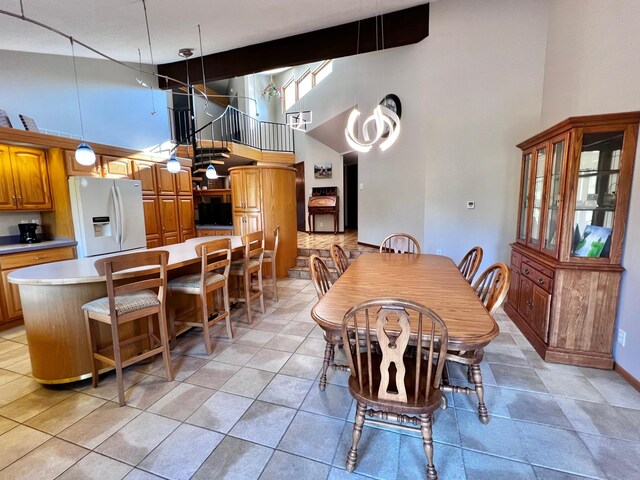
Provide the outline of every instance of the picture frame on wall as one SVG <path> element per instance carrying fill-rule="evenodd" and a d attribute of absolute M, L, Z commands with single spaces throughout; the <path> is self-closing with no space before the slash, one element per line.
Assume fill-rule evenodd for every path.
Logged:
<path fill-rule="evenodd" d="M 332 178 L 332 163 L 327 163 L 323 164 L 314 164 L 314 178 L 321 179 L 328 178 Z"/>

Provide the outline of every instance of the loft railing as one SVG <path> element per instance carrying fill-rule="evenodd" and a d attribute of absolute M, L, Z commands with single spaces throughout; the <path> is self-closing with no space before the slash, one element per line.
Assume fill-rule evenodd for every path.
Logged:
<path fill-rule="evenodd" d="M 231 106 L 227 106 L 222 114 L 201 128 L 196 129 L 192 111 L 188 108 L 170 108 L 171 129 L 174 143 L 181 145 L 189 145 L 195 149 L 205 145 L 207 141 L 214 141 L 226 148 L 231 142 L 248 146 L 263 151 L 294 152 L 294 135 L 292 129 L 285 124 L 273 122 L 262 122 Z"/>

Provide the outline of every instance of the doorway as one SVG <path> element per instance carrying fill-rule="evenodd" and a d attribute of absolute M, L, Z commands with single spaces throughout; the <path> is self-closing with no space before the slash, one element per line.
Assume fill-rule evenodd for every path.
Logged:
<path fill-rule="evenodd" d="M 357 229 L 358 223 L 358 155 L 355 151 L 343 155 L 343 173 L 344 195 L 344 224 L 345 230 L 350 229 L 350 230 Z"/>
<path fill-rule="evenodd" d="M 294 165 L 296 172 L 296 202 L 297 224 L 297 231 L 306 232 L 305 207 L 305 187 L 304 166 L 304 162 L 300 162 Z"/>

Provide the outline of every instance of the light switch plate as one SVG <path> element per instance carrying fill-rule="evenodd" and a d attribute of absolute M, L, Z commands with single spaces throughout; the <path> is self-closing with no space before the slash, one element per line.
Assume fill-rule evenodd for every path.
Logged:
<path fill-rule="evenodd" d="M 467 208 L 470 209 L 474 209 L 475 207 L 475 201 L 467 201 Z"/>
<path fill-rule="evenodd" d="M 359 186 L 359 190 L 364 190 L 364 183 L 360 183 Z"/>

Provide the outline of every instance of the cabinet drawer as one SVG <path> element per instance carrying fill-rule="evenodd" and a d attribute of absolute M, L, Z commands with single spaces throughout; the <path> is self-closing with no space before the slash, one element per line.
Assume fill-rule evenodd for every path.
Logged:
<path fill-rule="evenodd" d="M 545 275 L 552 278 L 554 277 L 554 272 L 553 270 L 543 266 L 540 264 L 528 258 L 524 257 L 521 264 L 520 270 L 524 270 L 524 264 L 526 264 Z"/>
<path fill-rule="evenodd" d="M 520 273 L 531 280 L 534 284 L 540 287 L 549 293 L 553 292 L 552 291 L 553 283 L 553 279 L 530 266 L 523 264 L 522 268 Z"/>
<path fill-rule="evenodd" d="M 511 262 L 512 270 L 516 270 L 518 271 L 520 270 L 522 257 L 519 253 L 513 252 L 512 253 L 511 258 Z"/>
<path fill-rule="evenodd" d="M 58 248 L 39 250 L 21 253 L 11 254 L 0 256 L 0 269 L 4 270 L 24 267 L 46 263 L 72 259 L 75 259 L 75 251 L 74 247 L 61 247 Z"/>

